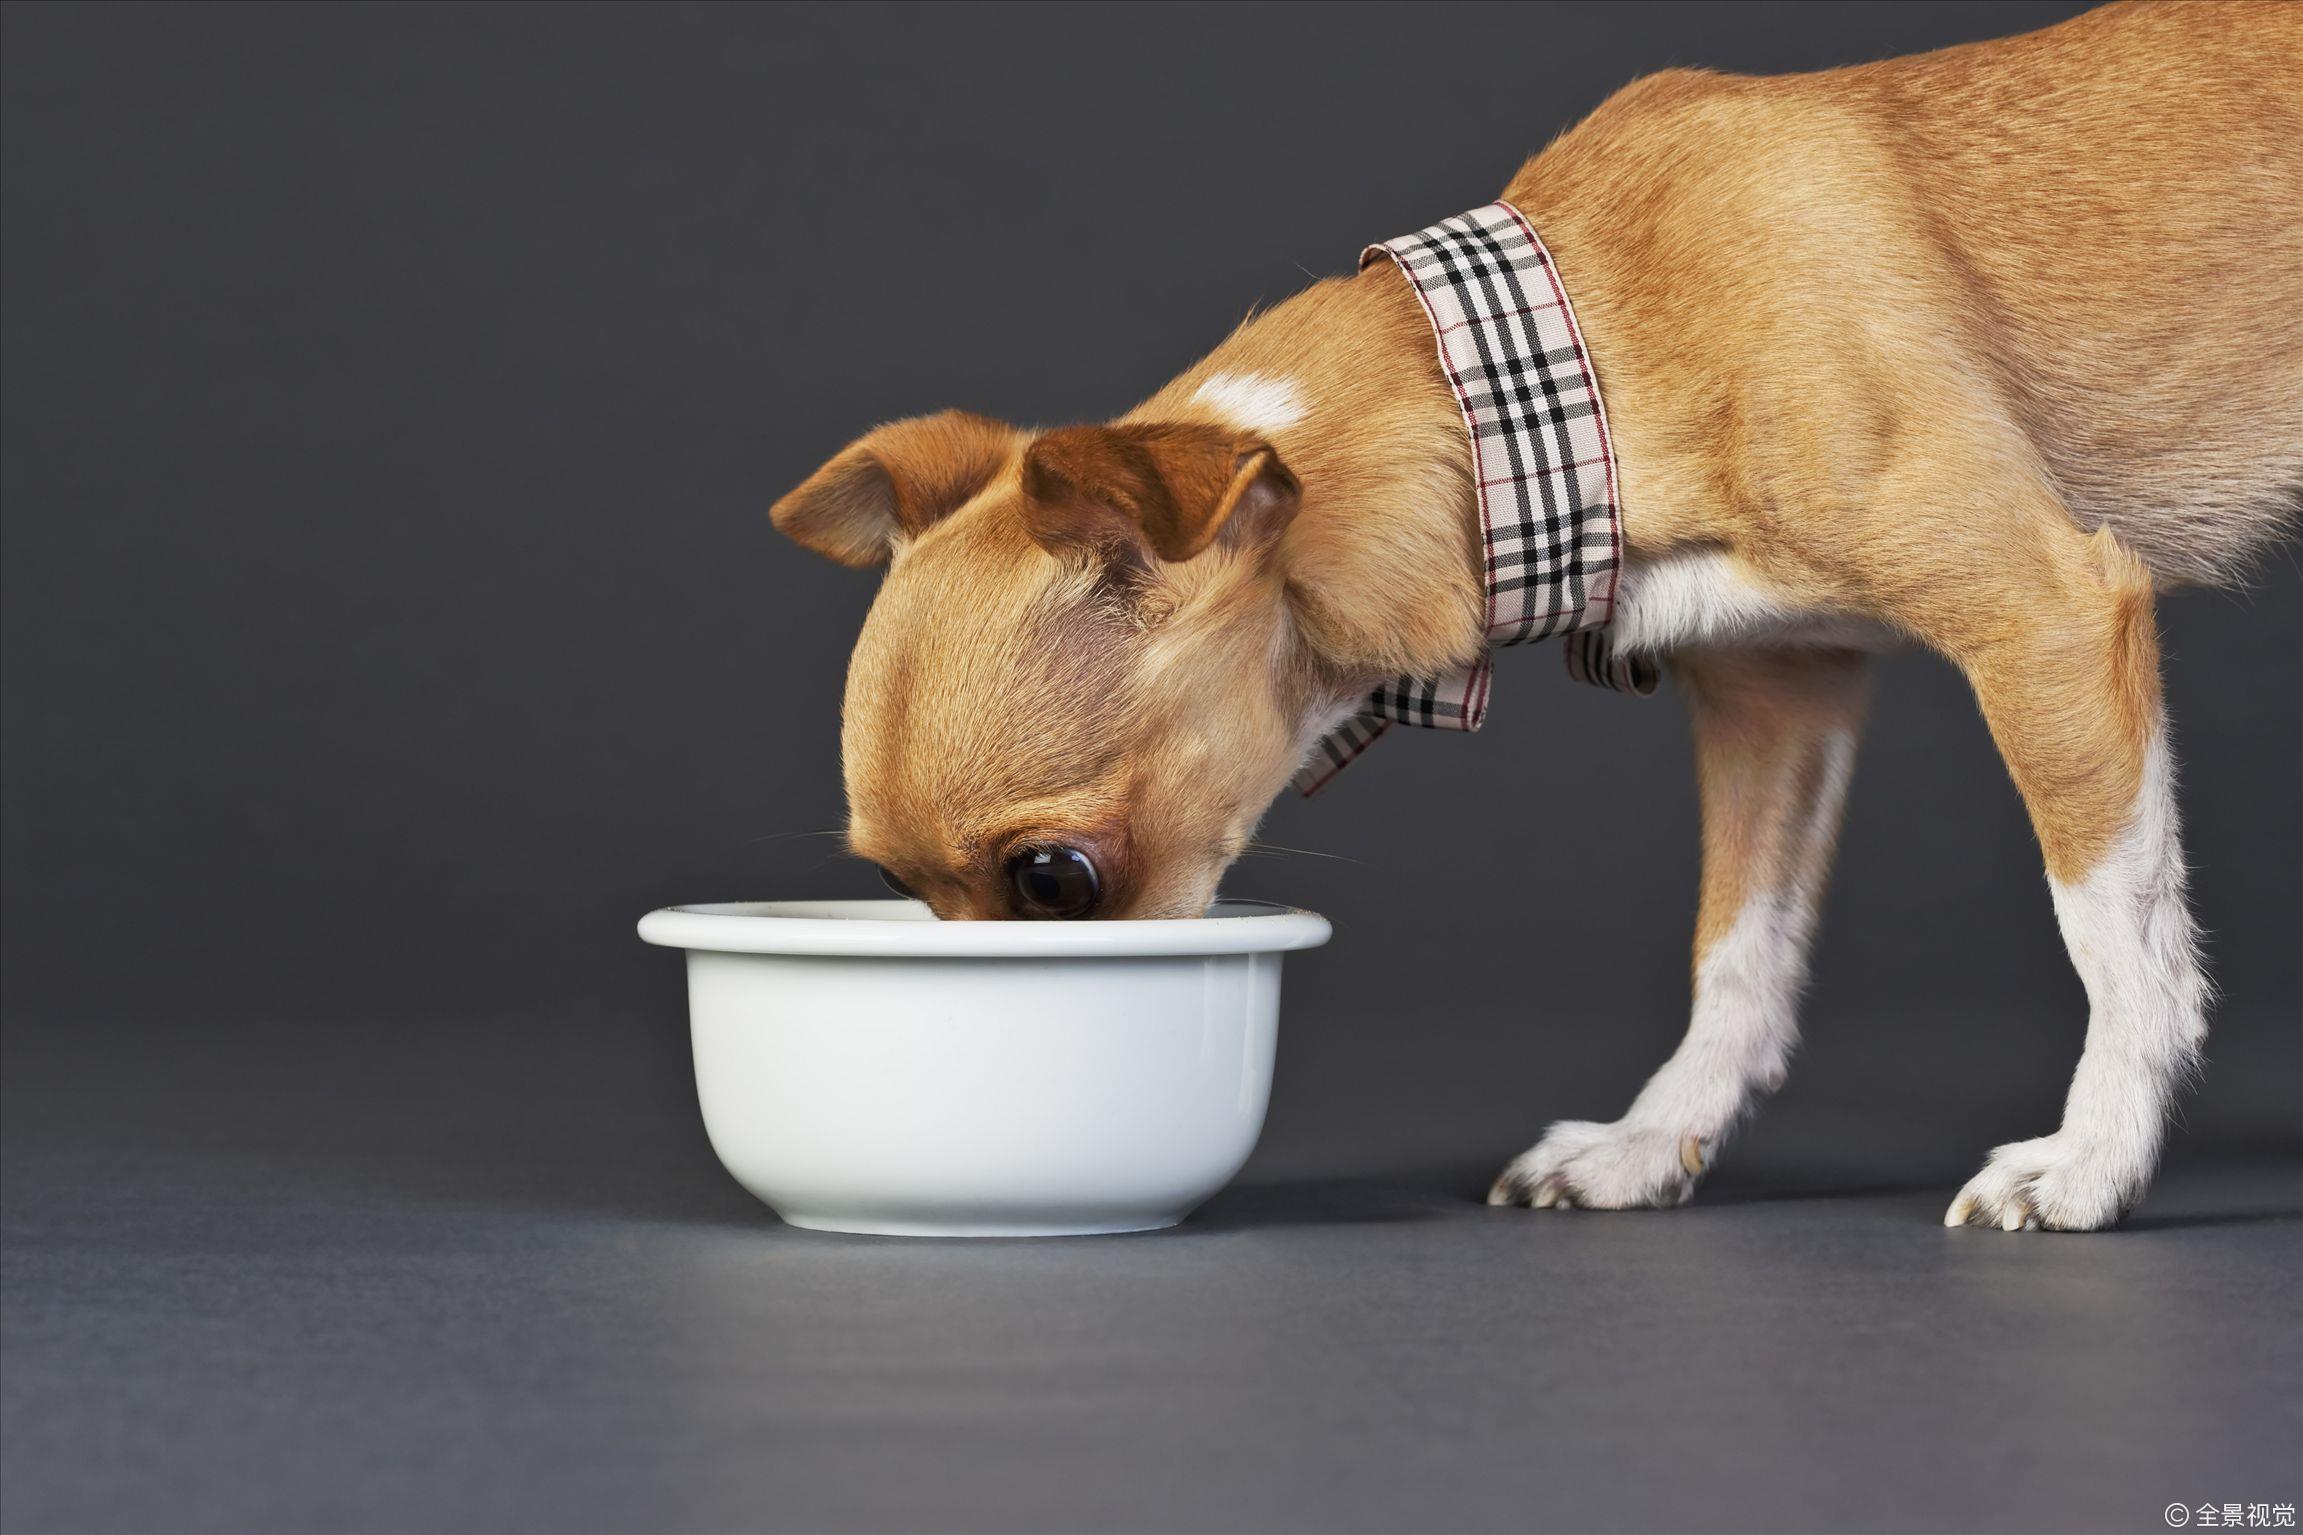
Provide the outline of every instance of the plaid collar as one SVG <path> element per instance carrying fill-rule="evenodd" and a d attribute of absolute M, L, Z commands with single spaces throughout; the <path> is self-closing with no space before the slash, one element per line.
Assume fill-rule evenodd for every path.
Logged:
<path fill-rule="evenodd" d="M 1390 258 L 1414 287 L 1433 328 L 1441 361 L 1469 431 L 1483 532 L 1487 642 L 1500 647 L 1561 635 L 1570 676 L 1611 689 L 1647 694 L 1657 685 L 1651 661 L 1614 655 L 1604 628 L 1612 617 L 1622 546 L 1614 457 L 1597 384 L 1576 321 L 1547 250 L 1518 209 L 1499 201 L 1363 251 L 1361 265 Z M 1315 745 L 1293 783 L 1304 795 L 1314 794 L 1395 722 L 1471 732 L 1482 724 L 1490 691 L 1491 661 L 1485 654 L 1469 669 L 1436 679 L 1404 677 L 1380 687 Z"/>

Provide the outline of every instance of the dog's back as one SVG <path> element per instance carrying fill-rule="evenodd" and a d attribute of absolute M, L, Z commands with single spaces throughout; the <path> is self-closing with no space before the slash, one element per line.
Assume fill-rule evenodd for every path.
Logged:
<path fill-rule="evenodd" d="M 2303 5 L 2111 5 L 2040 33 L 1811 75 L 1755 79 L 1676 71 L 1634 83 L 1524 170 L 1512 193 L 1549 210 L 1605 210 L 1608 277 L 1592 286 L 1624 302 L 1592 329 L 1602 337 L 1648 331 L 1647 356 L 1690 347 L 1743 352 L 1735 374 L 1779 380 L 1812 368 L 1840 405 L 1808 419 L 1892 423 L 1926 407 L 1910 390 L 1990 393 L 2074 517 L 2089 528 L 2107 524 L 2166 583 L 2229 578 L 2303 505 Z M 1704 360 L 1689 358 L 1656 385 L 1678 401 L 1704 399 Z M 1750 367 L 1752 348 L 1785 352 L 1777 366 Z M 1840 441 L 1840 462 L 1863 462 L 1860 442 Z"/>

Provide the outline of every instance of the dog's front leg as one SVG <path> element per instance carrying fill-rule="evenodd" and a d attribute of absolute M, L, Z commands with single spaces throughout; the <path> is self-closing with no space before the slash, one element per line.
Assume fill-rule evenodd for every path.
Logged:
<path fill-rule="evenodd" d="M 1867 658 L 1838 650 L 1712 652 L 1679 658 L 1672 669 L 1688 699 L 1693 725 L 1703 821 L 1703 867 L 1691 1028 L 1675 1053 L 1647 1084 L 1623 1118 L 1611 1123 L 1562 1121 L 1507 1167 L 1490 1192 L 1489 1203 L 1592 1208 L 1666 1207 L 1683 1203 L 1756 1093 L 1779 1086 L 1796 1036 L 1796 1008 L 1815 917 L 1838 827 L 1867 694 Z"/>
<path fill-rule="evenodd" d="M 2091 1005 L 2086 1042 L 2055 1133 L 1998 1147 L 1946 1212 L 1947 1224 L 2093 1231 L 2114 1224 L 2141 1195 L 2155 1168 L 2173 1095 L 2204 1042 L 2209 991 L 2188 906 L 2171 756 L 2160 685 L 2152 586 L 2147 572 L 2105 532 L 2089 538 L 2063 533 L 2045 552 L 2055 578 L 1959 657 L 2029 810 L 2045 856 L 2056 915 Z"/>

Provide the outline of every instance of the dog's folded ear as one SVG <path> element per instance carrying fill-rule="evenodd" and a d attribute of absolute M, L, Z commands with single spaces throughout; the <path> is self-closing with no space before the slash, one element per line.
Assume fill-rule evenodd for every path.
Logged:
<path fill-rule="evenodd" d="M 957 410 L 892 422 L 858 439 L 775 504 L 770 514 L 774 527 L 797 542 L 840 563 L 860 567 L 885 562 L 897 537 L 915 536 L 983 489 L 1006 465 L 1023 434 L 1011 425 Z"/>
<path fill-rule="evenodd" d="M 1236 547 L 1249 547 L 1273 539 L 1294 513 L 1299 500 L 1299 484 L 1267 441 L 1214 427 L 1188 423 L 1141 423 L 1063 428 L 1042 434 L 1026 451 L 1023 464 L 1024 516 L 1034 538 L 1049 548 L 1135 545 L 1166 561 L 1188 561 L 1220 540 Z"/>

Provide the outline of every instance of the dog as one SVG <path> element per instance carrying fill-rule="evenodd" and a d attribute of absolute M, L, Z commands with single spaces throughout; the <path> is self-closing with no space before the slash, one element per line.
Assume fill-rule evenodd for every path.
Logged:
<path fill-rule="evenodd" d="M 1657 657 L 1692 711 L 1703 825 L 1692 1020 L 1684 1042 L 1616 1121 L 1556 1123 L 1495 1182 L 1491 1203 L 1610 1209 L 1684 1204 L 1752 1102 L 1784 1079 L 1808 948 L 1864 713 L 1870 657 L 1894 645 L 1929 646 L 1963 671 L 2028 810 L 2091 1021 L 2059 1129 L 1998 1148 L 1950 1206 L 1946 1224 L 2084 1231 L 2115 1225 L 2149 1184 L 2172 1098 L 2198 1060 L 2210 995 L 2189 911 L 2153 606 L 2160 589 L 2238 581 L 2303 504 L 2303 6 L 2114 4 L 2033 34 L 1808 75 L 1754 79 L 1679 68 L 1633 82 L 1524 165 L 1503 195 L 1549 243 L 1602 388 L 1620 478 L 1621 550 L 1610 636 L 1619 653 Z M 853 654 L 842 718 L 850 845 L 945 919 L 1194 917 L 1309 750 L 1387 678 L 1449 675 L 1486 653 L 1478 500 L 1465 424 L 1411 283 L 1382 261 L 1260 313 L 1141 406 L 1110 423 L 1034 432 L 958 411 L 883 425 L 850 445 L 772 508 L 776 528 L 841 564 L 888 567 Z"/>

